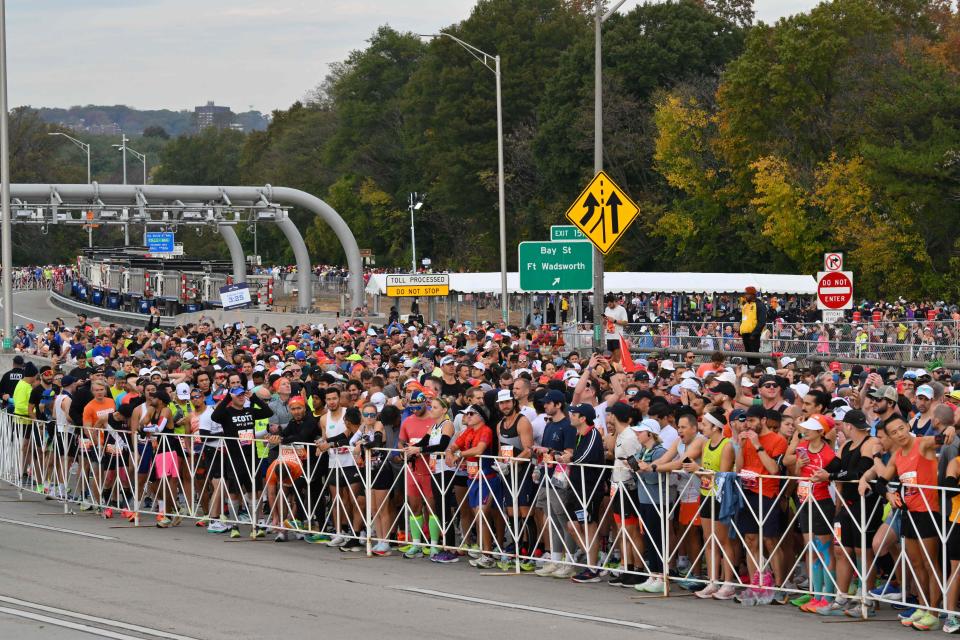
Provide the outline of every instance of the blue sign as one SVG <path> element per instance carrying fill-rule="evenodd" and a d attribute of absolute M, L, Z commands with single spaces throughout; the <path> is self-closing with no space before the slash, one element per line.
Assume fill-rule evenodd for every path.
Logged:
<path fill-rule="evenodd" d="M 231 309 L 244 307 L 251 304 L 251 296 L 247 283 L 238 283 L 220 287 L 220 296 L 223 309 L 227 310 Z"/>
<path fill-rule="evenodd" d="M 174 253 L 174 233 L 170 232 L 146 232 L 146 243 L 148 252 L 152 254 L 157 253 Z"/>

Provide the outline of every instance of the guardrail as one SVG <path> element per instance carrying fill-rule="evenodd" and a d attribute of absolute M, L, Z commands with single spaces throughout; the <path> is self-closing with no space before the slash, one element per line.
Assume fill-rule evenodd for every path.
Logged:
<path fill-rule="evenodd" d="M 478 568 L 598 581 L 600 572 L 627 586 L 642 584 L 645 592 L 666 597 L 674 585 L 698 591 L 698 597 L 730 598 L 738 590 L 747 605 L 809 595 L 813 600 L 836 598 L 851 616 L 868 617 L 877 603 L 907 606 L 907 590 L 894 586 L 916 584 L 919 610 L 957 615 L 955 580 L 946 552 L 957 526 L 939 506 L 957 496 L 956 489 L 910 485 L 899 488 L 910 508 L 888 511 L 881 497 L 870 494 L 836 504 L 822 495 L 830 483 L 811 483 L 810 478 L 696 470 L 660 473 L 643 456 L 636 472 L 618 461 L 611 477 L 609 465 L 566 464 L 546 450 L 530 459 L 506 455 L 485 455 L 468 458 L 373 447 L 366 438 L 373 429 L 346 442 L 298 442 L 277 436 L 258 440 L 251 431 L 232 439 L 194 431 L 175 435 L 151 426 L 136 436 L 121 428 L 60 427 L 4 414 L 0 415 L 0 478 L 24 495 L 33 491 L 63 503 L 63 510 L 99 511 L 106 518 L 124 517 L 139 525 L 176 526 L 187 520 L 205 525 L 211 533 L 226 533 L 249 527 L 254 538 L 268 531 L 280 541 L 297 538 L 374 555 L 394 554 L 397 544 L 408 557 L 428 556 L 439 562 L 454 562 L 465 556 Z M 874 550 L 889 551 L 892 569 L 879 561 Z M 919 541 L 908 532 L 921 531 Z"/>

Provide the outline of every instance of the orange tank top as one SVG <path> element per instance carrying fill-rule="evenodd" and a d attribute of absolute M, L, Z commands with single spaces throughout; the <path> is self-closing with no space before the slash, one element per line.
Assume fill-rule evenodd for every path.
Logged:
<path fill-rule="evenodd" d="M 900 481 L 903 488 L 903 501 L 909 511 L 914 512 L 940 511 L 936 487 L 937 483 L 937 461 L 925 458 L 922 454 L 919 439 L 915 439 L 913 445 L 908 453 L 904 455 L 901 450 L 896 451 L 895 464 Z"/>

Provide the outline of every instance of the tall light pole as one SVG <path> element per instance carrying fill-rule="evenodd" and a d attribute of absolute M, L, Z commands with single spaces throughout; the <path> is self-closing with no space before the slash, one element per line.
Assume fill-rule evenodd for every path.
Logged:
<path fill-rule="evenodd" d="M 127 144 L 128 140 L 125 135 L 125 133 L 122 133 L 122 143 L 119 145 L 111 145 L 115 148 L 122 152 L 122 170 L 123 180 L 122 182 L 125 186 L 127 183 L 127 163 L 126 158 Z"/>
<path fill-rule="evenodd" d="M 620 0 L 607 12 L 603 14 L 603 0 L 595 0 L 595 76 L 594 169 L 594 175 L 603 169 L 602 68 L 602 24 L 608 19 L 624 4 L 625 0 Z M 593 316 L 594 330 L 593 340 L 595 349 L 601 351 L 605 348 L 604 343 L 604 333 L 601 313 L 604 306 L 604 254 L 593 248 L 594 280 Z"/>
<path fill-rule="evenodd" d="M 142 153 L 138 152 L 131 148 L 127 147 L 125 148 L 129 153 L 133 154 L 135 158 L 139 159 L 143 165 L 143 184 L 146 185 L 147 181 L 147 162 L 146 155 Z"/>
<path fill-rule="evenodd" d="M 508 322 L 509 313 L 507 284 L 505 210 L 504 159 L 504 150 L 502 114 L 501 60 L 499 55 L 491 55 L 445 31 L 437 34 L 426 34 L 422 37 L 446 37 L 456 42 L 495 75 L 496 85 L 497 130 L 498 146 L 498 193 L 499 215 L 499 231 L 501 278 L 501 308 L 503 322 Z"/>
<path fill-rule="evenodd" d="M 61 136 L 67 139 L 86 153 L 87 161 L 87 183 L 91 184 L 91 145 L 83 142 L 63 132 L 51 132 L 47 135 L 54 136 Z"/>
<path fill-rule="evenodd" d="M 2 269 L 3 309 L 3 351 L 9 351 L 12 347 L 12 327 L 13 323 L 12 300 L 12 227 L 11 223 L 9 155 L 7 73 L 5 14 L 5 0 L 0 0 L 0 77 L 0 130 L 0 215 L 0 261 Z"/>
<path fill-rule="evenodd" d="M 409 198 L 409 203 L 411 230 L 411 262 L 412 266 L 411 273 L 417 273 L 416 259 L 415 230 L 415 218 L 414 213 L 423 207 L 425 195 L 419 195 L 415 192 L 411 192 Z"/>

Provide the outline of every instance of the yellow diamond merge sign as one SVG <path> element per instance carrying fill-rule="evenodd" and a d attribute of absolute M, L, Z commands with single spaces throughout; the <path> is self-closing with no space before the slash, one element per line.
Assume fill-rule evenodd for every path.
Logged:
<path fill-rule="evenodd" d="M 639 208 L 619 186 L 603 171 L 599 171 L 594 178 L 566 212 L 566 218 L 582 231 L 600 252 L 605 255 L 612 249 L 639 213 Z"/>

